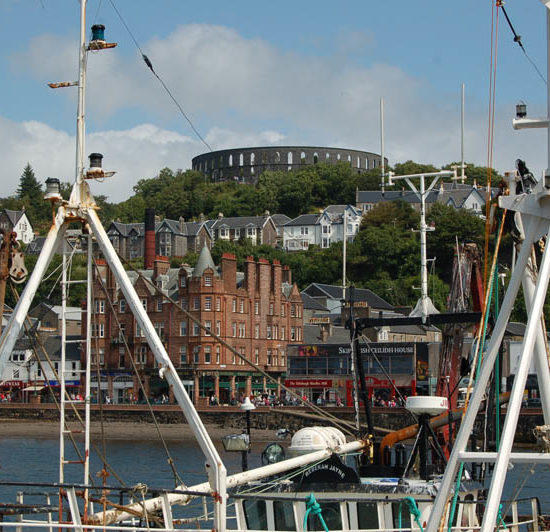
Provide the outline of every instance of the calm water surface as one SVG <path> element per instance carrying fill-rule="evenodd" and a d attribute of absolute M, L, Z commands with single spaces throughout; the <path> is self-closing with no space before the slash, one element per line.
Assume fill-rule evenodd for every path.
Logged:
<path fill-rule="evenodd" d="M 58 478 L 59 451 L 57 438 L 47 437 L 42 438 L 6 437 L 0 434 L 0 481 L 41 482 L 55 482 Z M 164 449 L 160 442 L 149 440 L 106 440 L 106 454 L 110 464 L 127 485 L 134 485 L 141 482 L 153 488 L 173 488 L 175 484 L 172 471 L 168 463 Z M 537 465 L 533 470 L 531 466 L 517 465 L 508 473 L 504 497 L 508 498 L 523 486 L 519 497 L 537 496 L 540 500 L 543 512 L 550 515 L 550 472 L 548 466 Z M 168 441 L 167 445 L 176 465 L 179 474 L 188 487 L 206 480 L 203 455 L 196 443 L 185 441 Z M 241 471 L 241 453 L 226 453 L 220 443 L 219 452 L 226 465 L 229 475 Z M 81 465 L 67 465 L 66 470 L 66 482 L 82 482 Z M 260 454 L 266 443 L 255 445 L 249 457 L 249 467 L 253 468 L 261 465 Z M 15 502 L 15 488 L 0 485 L 0 501 Z M 91 466 L 91 470 L 94 475 L 102 469 L 102 465 L 93 452 Z M 119 482 L 111 475 L 106 482 L 114 487 Z M 100 484 L 100 479 L 95 483 Z"/>

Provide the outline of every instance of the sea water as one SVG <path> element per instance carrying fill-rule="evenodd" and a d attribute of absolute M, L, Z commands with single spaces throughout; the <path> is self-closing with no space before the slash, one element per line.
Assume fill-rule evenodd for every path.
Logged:
<path fill-rule="evenodd" d="M 144 439 L 123 440 L 119 439 L 106 439 L 105 444 L 105 455 L 110 465 L 127 486 L 145 484 L 148 490 L 161 489 L 173 489 L 177 484 L 165 450 L 160 441 Z M 11 481 L 24 482 L 57 482 L 59 478 L 59 441 L 57 437 L 30 438 L 17 436 L 2 436 L 0 431 L 0 482 Z M 539 497 L 542 513 L 550 514 L 550 470 L 548 466 L 519 464 L 509 470 L 502 499 Z M 177 472 L 187 487 L 206 481 L 205 460 L 197 442 L 171 440 L 166 443 Z M 230 475 L 241 471 L 241 452 L 224 452 L 221 442 L 215 443 Z M 83 474 L 81 465 L 65 465 L 65 482 L 83 483 Z M 267 443 L 256 443 L 248 457 L 249 469 L 261 466 L 261 452 Z M 94 484 L 101 485 L 100 472 L 104 465 L 92 451 L 90 470 L 95 479 Z M 18 488 L 0 484 L 0 502 L 15 502 L 15 494 Z M 182 516 L 188 516 L 201 510 L 200 498 L 193 504 L 194 508 L 184 509 Z M 120 486 L 119 482 L 113 474 L 106 479 L 107 486 Z M 115 494 L 111 494 L 109 498 L 117 503 Z"/>

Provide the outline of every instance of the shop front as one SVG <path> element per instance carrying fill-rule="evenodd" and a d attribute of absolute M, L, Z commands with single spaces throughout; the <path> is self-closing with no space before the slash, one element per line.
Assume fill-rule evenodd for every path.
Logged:
<path fill-rule="evenodd" d="M 294 389 L 303 397 L 318 404 L 353 406 L 353 378 L 351 372 L 351 349 L 349 344 L 318 344 L 308 345 L 290 346 L 288 357 L 288 377 L 284 384 Z M 429 374 L 429 348 L 427 343 L 372 343 L 360 345 L 360 357 L 365 377 L 364 383 L 370 400 L 381 405 L 401 403 L 405 396 L 417 394 L 417 384 L 423 385 L 427 381 Z"/>

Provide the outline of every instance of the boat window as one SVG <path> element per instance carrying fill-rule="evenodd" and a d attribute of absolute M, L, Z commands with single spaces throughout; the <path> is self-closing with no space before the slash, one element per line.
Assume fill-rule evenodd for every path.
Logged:
<path fill-rule="evenodd" d="M 274 511 L 275 529 L 278 531 L 292 531 L 296 530 L 296 526 L 294 516 L 293 505 L 291 502 L 281 501 L 274 501 L 273 504 Z"/>
<path fill-rule="evenodd" d="M 243 507 L 246 519 L 247 528 L 251 530 L 267 530 L 267 520 L 266 505 L 265 501 L 245 500 L 243 503 Z"/>
<path fill-rule="evenodd" d="M 394 528 L 398 528 L 411 529 L 411 522 L 409 510 L 405 503 L 397 502 L 391 502 L 392 510 L 393 524 Z M 400 521 L 400 513 L 401 515 L 401 524 Z"/>
<path fill-rule="evenodd" d="M 320 502 L 318 501 L 321 507 L 322 512 L 322 516 L 329 530 L 342 530 L 342 522 L 340 508 L 340 504 L 337 502 Z M 325 530 L 319 518 L 316 514 L 309 514 L 307 524 L 307 531 L 324 531 Z"/>
<path fill-rule="evenodd" d="M 363 503 L 357 503 L 357 507 L 358 523 L 360 529 L 372 529 L 377 530 L 379 527 L 377 505 L 375 502 L 367 502 Z"/>

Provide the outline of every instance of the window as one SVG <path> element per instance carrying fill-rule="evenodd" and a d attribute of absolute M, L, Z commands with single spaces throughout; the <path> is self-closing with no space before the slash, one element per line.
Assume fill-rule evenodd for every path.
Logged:
<path fill-rule="evenodd" d="M 278 325 L 274 325 L 276 326 L 273 326 L 273 339 L 277 340 L 278 338 Z"/>
<path fill-rule="evenodd" d="M 282 326 L 281 329 L 281 340 L 285 340 L 285 334 L 286 330 L 285 326 Z"/>
<path fill-rule="evenodd" d="M 296 306 L 295 304 L 291 304 L 291 311 L 290 313 L 291 317 L 295 317 L 296 315 Z"/>
<path fill-rule="evenodd" d="M 272 339 L 272 328 L 269 324 L 267 327 L 267 339 Z"/>
<path fill-rule="evenodd" d="M 269 315 L 273 315 L 274 311 L 274 307 L 273 303 L 270 303 L 269 306 Z"/>
<path fill-rule="evenodd" d="M 208 311 L 212 310 L 212 297 L 208 296 L 204 298 L 206 299 L 205 300 L 204 309 Z"/>
<path fill-rule="evenodd" d="M 186 336 L 187 334 L 187 322 L 186 320 L 180 322 L 180 336 Z"/>
<path fill-rule="evenodd" d="M 193 310 L 200 310 L 200 298 L 196 296 L 193 299 Z"/>
<path fill-rule="evenodd" d="M 259 363 L 259 348 L 255 348 L 255 364 L 258 365 Z"/>
<path fill-rule="evenodd" d="M 297 317 L 300 318 L 302 313 L 302 309 L 301 305 L 298 304 L 297 307 Z"/>
<path fill-rule="evenodd" d="M 200 334 L 200 326 L 196 323 L 194 323 L 193 326 L 193 336 L 199 336 Z"/>
<path fill-rule="evenodd" d="M 301 227 L 301 234 L 303 235 L 307 235 L 308 233 L 308 227 Z"/>
<path fill-rule="evenodd" d="M 220 238 L 228 238 L 229 236 L 229 230 L 227 227 L 223 227 L 219 229 L 219 234 Z"/>
<path fill-rule="evenodd" d="M 144 332 L 141 328 L 137 321 L 135 323 L 135 337 L 145 337 Z"/>
<path fill-rule="evenodd" d="M 20 371 L 19 369 L 14 369 L 12 373 L 12 378 L 15 379 L 19 379 Z"/>
<path fill-rule="evenodd" d="M 91 362 L 92 366 L 96 366 L 97 364 L 102 365 L 104 365 L 104 348 L 100 348 L 99 351 L 99 360 L 96 356 L 96 353 L 95 349 L 92 349 L 90 355 L 91 353 Z M 59 363 L 55 361 L 54 366 L 54 368 L 57 372 Z"/>
<path fill-rule="evenodd" d="M 256 228 L 254 227 L 248 227 L 247 230 L 247 237 L 253 238 L 256 234 Z"/>
<path fill-rule="evenodd" d="M 124 347 L 120 347 L 118 352 L 119 364 L 119 368 L 125 368 L 125 357 L 126 351 Z"/>
<path fill-rule="evenodd" d="M 285 353 L 282 349 L 280 352 L 280 365 L 284 367 L 285 365 Z"/>
<path fill-rule="evenodd" d="M 246 327 L 245 323 L 239 323 L 239 338 L 245 338 L 246 336 Z"/>
<path fill-rule="evenodd" d="M 206 321 L 205 322 L 205 326 L 207 330 L 205 333 L 206 336 L 211 336 L 212 321 L 208 320 Z"/>
<path fill-rule="evenodd" d="M 330 231 L 330 227 L 328 225 L 324 225 L 323 224 L 322 229 L 323 234 L 328 234 Z"/>
<path fill-rule="evenodd" d="M 121 299 L 119 302 L 119 312 L 121 313 L 125 313 L 126 311 L 126 301 L 125 299 Z"/>
<path fill-rule="evenodd" d="M 221 336 L 221 321 L 216 321 L 216 334 L 217 336 Z"/>
<path fill-rule="evenodd" d="M 236 312 L 237 304 L 237 300 L 234 298 L 232 301 L 232 311 L 235 312 Z"/>
<path fill-rule="evenodd" d="M 162 312 L 162 307 L 163 303 L 162 298 L 157 298 L 156 304 L 156 308 L 157 312 Z"/>
<path fill-rule="evenodd" d="M 216 364 L 220 365 L 220 347 L 218 344 L 216 347 Z"/>
<path fill-rule="evenodd" d="M 205 346 L 204 349 L 204 363 L 206 364 L 210 364 L 211 362 L 211 346 Z"/>
<path fill-rule="evenodd" d="M 146 298 L 142 298 L 141 301 L 143 307 L 146 312 L 147 310 L 147 300 Z"/>
<path fill-rule="evenodd" d="M 244 300 L 242 299 L 240 299 L 239 304 L 239 311 L 241 314 L 244 313 Z"/>
<path fill-rule="evenodd" d="M 212 274 L 205 274 L 204 278 L 204 282 L 205 286 L 212 286 L 213 282 L 213 279 Z"/>
<path fill-rule="evenodd" d="M 181 309 L 187 310 L 187 298 L 182 296 L 180 299 L 180 306 L 183 308 Z"/>
<path fill-rule="evenodd" d="M 158 322 L 154 324 L 154 327 L 157 334 L 161 340 L 164 340 L 164 322 Z"/>
<path fill-rule="evenodd" d="M 186 278 L 183 274 L 180 278 L 180 287 L 186 287 Z"/>
<path fill-rule="evenodd" d="M 195 346 L 193 349 L 193 359 L 194 363 L 198 364 L 200 361 L 200 346 Z"/>
<path fill-rule="evenodd" d="M 269 349 L 267 351 L 267 365 L 271 366 L 272 364 L 272 351 L 273 350 Z"/>
<path fill-rule="evenodd" d="M 118 340 L 121 343 L 123 343 L 125 338 L 126 332 L 126 324 L 124 323 L 119 323 Z"/>
<path fill-rule="evenodd" d="M 283 304 L 281 304 L 281 317 L 285 317 L 285 305 Z"/>
<path fill-rule="evenodd" d="M 104 335 L 105 324 L 103 323 L 92 323 L 92 337 L 99 338 L 104 338 L 105 334 Z"/>
<path fill-rule="evenodd" d="M 187 362 L 187 346 L 185 345 L 181 345 L 180 348 L 180 365 L 186 364 Z"/>
<path fill-rule="evenodd" d="M 291 327 L 290 334 L 290 340 L 293 341 L 296 339 L 295 331 L 295 327 Z"/>
<path fill-rule="evenodd" d="M 236 363 L 236 356 L 233 352 L 232 354 L 232 364 L 235 365 Z"/>
<path fill-rule="evenodd" d="M 216 311 L 220 311 L 221 309 L 221 302 L 220 297 L 216 297 Z"/>
<path fill-rule="evenodd" d="M 101 299 L 100 300 L 96 299 L 95 302 L 95 313 L 98 314 L 104 314 L 105 312 L 105 300 Z"/>
<path fill-rule="evenodd" d="M 147 352 L 147 348 L 144 346 L 138 346 L 140 347 L 136 347 L 135 356 L 135 360 L 136 364 L 140 365 L 144 365 L 146 364 Z"/>
<path fill-rule="evenodd" d="M 232 325 L 232 336 L 235 337 L 236 337 L 237 333 L 237 326 L 236 322 L 233 322 Z"/>
<path fill-rule="evenodd" d="M 259 315 L 259 302 L 257 301 L 256 300 L 254 304 L 255 314 L 258 315 Z"/>
<path fill-rule="evenodd" d="M 260 326 L 261 325 L 257 324 L 255 326 L 255 338 L 258 339 L 259 339 L 260 335 Z"/>

